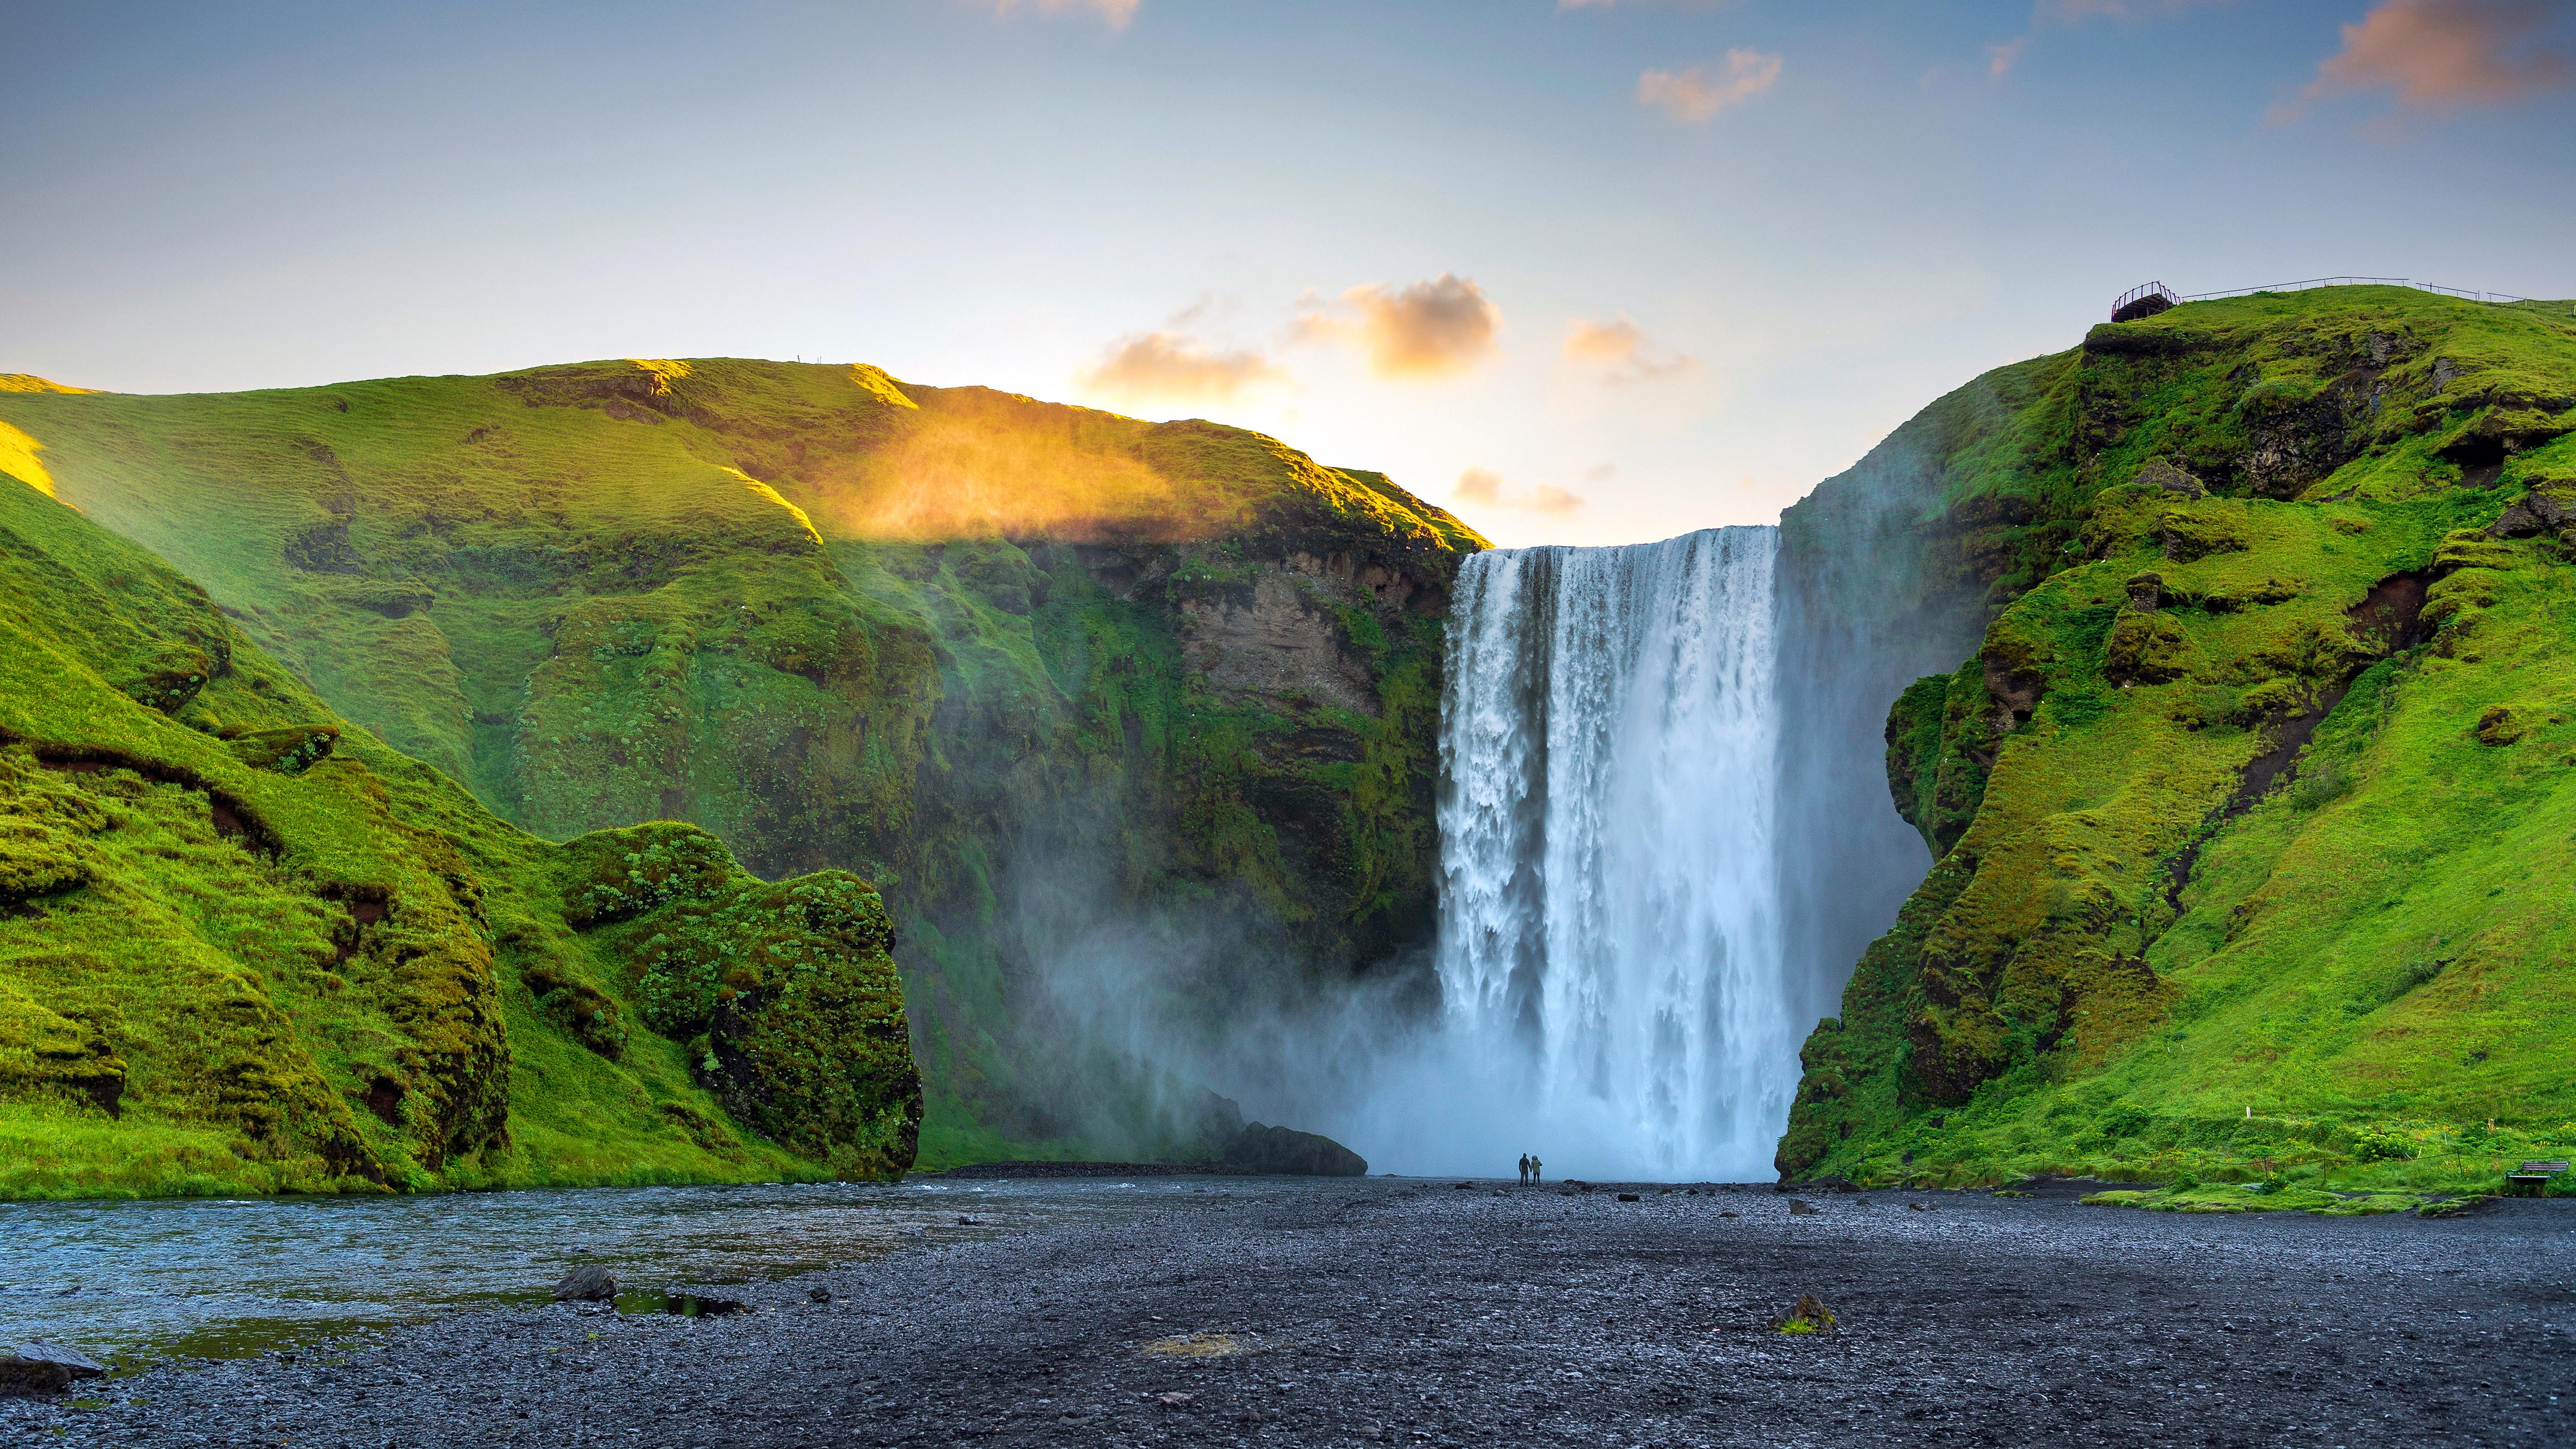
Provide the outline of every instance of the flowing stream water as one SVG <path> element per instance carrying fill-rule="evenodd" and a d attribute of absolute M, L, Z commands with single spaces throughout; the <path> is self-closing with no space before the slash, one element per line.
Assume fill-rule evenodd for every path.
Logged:
<path fill-rule="evenodd" d="M 1784 976 L 1774 831 L 1779 790 L 1774 577 L 1777 529 L 1737 526 L 1632 547 L 1495 550 L 1468 559 L 1456 583 L 1443 722 L 1439 973 L 1444 999 L 1445 1069 L 1424 1114 L 1479 1162 L 1509 1161 L 1518 1140 L 1562 1170 L 1617 1177 L 1765 1177 L 1798 1075 L 1798 1036 Z"/>

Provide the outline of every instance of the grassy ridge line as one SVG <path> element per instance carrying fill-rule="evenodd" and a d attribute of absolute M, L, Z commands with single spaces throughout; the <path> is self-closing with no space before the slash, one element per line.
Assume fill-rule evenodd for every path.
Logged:
<path fill-rule="evenodd" d="M 2358 288 L 2182 307 L 1946 398 L 1911 434 L 1949 450 L 1914 460 L 1903 501 L 1979 570 L 2002 607 L 1967 667 L 1908 689 L 1889 719 L 1891 790 L 1942 859 L 1806 1049 L 1807 1071 L 1780 1156 L 1784 1173 L 1983 1182 L 2035 1171 L 2296 1187 L 2488 1189 L 2511 1160 L 2576 1145 L 2576 1091 L 2563 1054 L 2576 1014 L 2575 944 L 2549 882 L 2567 878 L 2576 817 L 2576 659 L 2569 656 L 2576 539 L 2560 538 L 2576 470 L 2576 327 L 2542 313 Z M 2403 629 L 2421 598 L 2424 643 Z"/>
<path fill-rule="evenodd" d="M 780 1053 L 760 1022 L 706 1020 L 696 1055 L 654 1027 L 688 1024 L 638 999 L 657 974 L 627 937 L 648 925 L 704 936 L 700 918 L 761 891 L 703 834 L 685 832 L 702 869 L 694 892 L 669 892 L 619 927 L 607 911 L 570 919 L 564 892 L 625 875 L 648 841 L 620 832 L 556 848 L 497 820 L 446 778 L 352 730 L 253 645 L 199 590 L 142 551 L 13 480 L 0 483 L 0 858 L 0 1196 L 151 1195 L 747 1180 L 900 1171 L 916 1104 L 894 999 L 895 1058 L 822 1057 L 893 1114 L 819 1142 L 762 1122 L 790 1151 L 742 1131 L 727 1115 L 801 1100 L 758 1074 Z M 895 988 L 881 948 L 836 956 L 861 1008 Z M 793 994 L 750 982 L 737 1016 Z M 746 1071 L 705 1070 L 708 1049 L 739 1054 Z"/>
<path fill-rule="evenodd" d="M 177 562 L 341 713 L 467 784 L 493 811 L 547 838 L 662 817 L 715 829 L 764 877 L 847 864 L 893 895 L 932 1103 L 925 1161 L 1090 1151 L 1077 1137 L 1170 1131 L 1070 1112 L 1118 1072 L 1053 1020 L 1033 963 L 1064 942 L 1029 937 L 1014 905 L 1044 857 L 1099 859 L 1109 896 L 1140 912 L 1241 916 L 1304 953 L 1283 974 L 1362 967 L 1427 929 L 1429 798 L 1438 692 L 1437 600 L 1457 557 L 1484 541 L 1379 475 L 1324 467 L 1270 438 L 1205 423 L 1154 424 L 977 389 L 913 388 L 870 369 L 708 359 L 592 362 L 490 378 L 411 378 L 259 393 L 175 397 L 0 395 L 0 422 L 26 432 L 70 501 Z M 1302 618 L 1353 685 L 1317 694 L 1220 680 L 1205 639 L 1245 613 Z M 1261 978 L 1185 986 L 1206 1002 L 1281 982 Z"/>

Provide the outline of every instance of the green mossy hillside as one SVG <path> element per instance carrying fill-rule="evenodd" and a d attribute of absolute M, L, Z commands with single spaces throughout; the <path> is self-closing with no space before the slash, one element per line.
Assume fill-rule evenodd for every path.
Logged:
<path fill-rule="evenodd" d="M 340 715 L 465 784 L 499 816 L 549 839 L 668 818 L 712 829 L 762 878 L 844 867 L 884 889 L 904 927 L 896 947 L 930 1096 L 925 1163 L 1085 1150 L 1120 1156 L 1186 1148 L 1196 1118 L 1157 1119 L 1166 1091 L 1064 1014 L 1048 973 L 1111 918 L 1177 939 L 1221 929 L 1262 949 L 1209 951 L 1161 1009 L 1190 1019 L 1399 960 L 1430 931 L 1440 622 L 1457 561 L 1484 541 L 1376 473 L 1325 467 L 1269 437 L 1199 421 L 1157 424 L 980 389 L 915 387 L 873 368 L 711 360 L 606 360 L 490 377 L 403 378 L 270 392 L 175 397 L 0 391 L 0 464 L 155 551 L 197 581 Z"/>
<path fill-rule="evenodd" d="M 1904 691 L 1886 723 L 1890 792 L 1939 856 L 1930 875 L 1851 977 L 1840 1014 L 1813 1034 L 1779 1165 L 1787 1175 L 1966 1183 L 2045 1173 L 2320 1191 L 2492 1191 L 2513 1161 L 2576 1147 L 2576 929 L 2560 899 L 2576 870 L 2576 359 L 2576 324 L 2565 315 L 2357 287 L 2178 308 L 2150 322 L 2097 330 L 2081 351 L 2006 370 L 1908 426 L 1955 449 L 1914 469 L 1929 549 L 1958 547 L 1998 608 L 1967 665 Z"/>
<path fill-rule="evenodd" d="M 0 1196 L 217 1194 L 898 1174 L 909 1163 L 918 1107 L 882 909 L 859 881 L 826 874 L 771 887 L 750 878 L 703 832 L 664 826 L 698 861 L 690 894 L 629 909 L 617 924 L 566 906 L 603 861 L 624 862 L 626 833 L 551 846 L 499 821 L 446 778 L 351 728 L 262 652 L 192 582 L 34 489 L 0 479 L 0 1003 Z M 761 958 L 755 976 L 705 1029 L 715 1067 L 641 1013 L 657 968 L 634 934 L 652 930 Z"/>

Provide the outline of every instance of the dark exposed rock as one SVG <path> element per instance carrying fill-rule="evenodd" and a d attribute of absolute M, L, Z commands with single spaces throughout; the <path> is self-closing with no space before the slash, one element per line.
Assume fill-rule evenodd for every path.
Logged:
<path fill-rule="evenodd" d="M 2150 461 L 2139 469 L 2132 481 L 2138 484 L 2157 487 L 2167 492 L 2195 499 L 2203 498 L 2208 490 L 2199 479 L 2161 459 Z"/>
<path fill-rule="evenodd" d="M 1227 1169 L 1254 1175 L 1365 1176 L 1367 1161 L 1337 1142 L 1320 1135 L 1255 1123 L 1249 1124 L 1222 1155 Z"/>
<path fill-rule="evenodd" d="M 68 1368 L 60 1364 L 12 1355 L 0 1358 L 0 1397 L 30 1397 L 60 1393 L 71 1383 L 73 1376 Z"/>
<path fill-rule="evenodd" d="M 2162 606 L 2164 582 L 2160 575 L 2153 572 L 2142 572 L 2127 580 L 2128 608 L 2145 614 L 2155 612 Z"/>
<path fill-rule="evenodd" d="M 2490 536 L 2501 538 L 2526 538 L 2576 525 L 2576 504 L 2564 497 L 2536 489 L 2509 507 L 2488 529 Z"/>
<path fill-rule="evenodd" d="M 557 1301 L 579 1301 L 596 1302 L 613 1300 L 619 1289 L 619 1282 L 613 1271 L 604 1265 L 587 1264 L 576 1267 L 555 1286 L 552 1297 Z"/>

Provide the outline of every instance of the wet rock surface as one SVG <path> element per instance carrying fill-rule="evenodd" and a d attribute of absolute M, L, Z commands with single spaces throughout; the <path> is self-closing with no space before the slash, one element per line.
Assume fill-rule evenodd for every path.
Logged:
<path fill-rule="evenodd" d="M 923 1249 L 828 1273 L 731 1288 L 754 1312 L 696 1319 L 561 1304 L 469 1313 L 316 1351 L 204 1366 L 171 1365 L 84 1385 L 91 1398 L 0 1402 L 0 1443 L 364 1445 L 1478 1444 L 1655 1445 L 2138 1443 L 2208 1445 L 2546 1444 L 2576 1441 L 2576 1204 L 2506 1201 L 2462 1218 L 2197 1217 L 2078 1206 L 2068 1188 L 2012 1199 L 1953 1193 L 1822 1193 L 1805 1216 L 1769 1188 L 1675 1191 L 1629 1183 L 1639 1202 L 1551 1187 L 1457 1193 L 1449 1182 L 1319 1181 L 1256 1197 L 1209 1194 L 1151 1218 Z M 1787 1335 L 1770 1328 L 1804 1300 L 1831 1306 L 1832 1331 Z"/>

